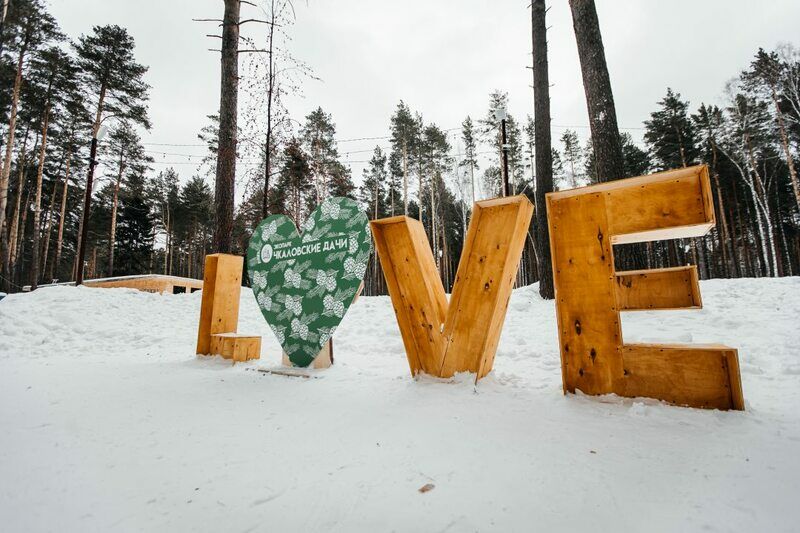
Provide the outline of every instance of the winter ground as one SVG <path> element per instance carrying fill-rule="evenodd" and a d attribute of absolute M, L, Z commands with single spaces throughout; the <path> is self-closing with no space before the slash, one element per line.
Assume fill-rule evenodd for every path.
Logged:
<path fill-rule="evenodd" d="M 623 327 L 627 341 L 723 342 L 739 349 L 747 412 L 719 412 L 672 407 L 654 402 L 562 395 L 553 303 L 541 301 L 531 287 L 514 291 L 493 374 L 475 386 L 467 375 L 452 382 L 410 378 L 401 340 L 388 298 L 360 298 L 347 315 L 335 338 L 336 365 L 310 379 L 266 375 L 253 369 L 279 365 L 278 347 L 248 290 L 243 291 L 240 331 L 265 336 L 261 361 L 233 366 L 221 359 L 193 356 L 200 294 L 159 296 L 124 289 L 50 288 L 0 301 L 0 531 L 73 531 L 796 531 L 800 522 L 800 278 L 702 282 L 705 310 L 626 314 Z M 417 490 L 428 483 L 435 487 L 424 494 Z"/>

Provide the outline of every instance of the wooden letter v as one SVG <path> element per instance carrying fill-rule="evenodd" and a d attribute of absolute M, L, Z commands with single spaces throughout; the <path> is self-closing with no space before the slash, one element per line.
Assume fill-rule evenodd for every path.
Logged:
<path fill-rule="evenodd" d="M 422 372 L 439 377 L 451 377 L 457 372 L 472 371 L 478 380 L 490 372 L 534 207 L 524 195 L 479 201 L 474 206 L 449 304 L 422 224 L 417 220 L 402 216 L 372 221 L 371 228 L 405 347 L 412 375 Z"/>

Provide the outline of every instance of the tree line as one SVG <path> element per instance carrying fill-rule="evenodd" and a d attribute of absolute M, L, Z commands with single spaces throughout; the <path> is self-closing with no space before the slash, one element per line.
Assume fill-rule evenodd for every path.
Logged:
<path fill-rule="evenodd" d="M 222 63 L 221 106 L 197 137 L 209 150 L 201 172 L 183 183 L 172 167 L 156 173 L 139 132 L 148 129 L 146 67 L 136 62 L 134 39 L 120 26 L 99 26 L 73 43 L 65 37 L 41 0 L 14 0 L 0 34 L 0 115 L 3 125 L 0 183 L 0 244 L 2 285 L 7 292 L 43 282 L 75 280 L 92 139 L 98 138 L 96 178 L 86 230 L 86 278 L 151 272 L 201 278 L 205 254 L 220 251 L 244 254 L 252 228 L 267 214 L 285 213 L 299 225 L 326 196 L 347 196 L 360 201 L 370 219 L 407 215 L 423 222 L 446 291 L 452 287 L 474 201 L 501 195 L 506 151 L 510 194 L 525 194 L 538 206 L 523 253 L 517 285 L 539 282 L 542 296 L 553 296 L 543 199 L 545 192 L 703 163 L 710 167 L 717 225 L 706 237 L 617 247 L 618 267 L 653 268 L 696 263 L 702 278 L 797 275 L 800 265 L 800 198 L 795 160 L 800 146 L 800 53 L 791 45 L 756 51 L 750 65 L 726 86 L 724 102 L 693 105 L 669 87 L 644 124 L 642 143 L 619 131 L 604 56 L 586 52 L 603 46 L 592 0 L 571 0 L 592 136 L 585 142 L 571 129 L 551 141 L 544 1 L 535 0 L 531 6 L 535 104 L 532 112 L 505 117 L 506 140 L 503 144 L 498 110 L 508 108 L 507 94 L 499 89 L 488 95 L 485 113 L 465 116 L 459 128 L 442 128 L 400 100 L 387 120 L 386 141 L 375 146 L 357 185 L 337 144 L 335 118 L 319 107 L 298 121 L 282 106 L 281 95 L 297 90 L 303 81 L 279 75 L 283 69 L 314 75 L 288 52 L 280 35 L 292 22 L 291 4 L 277 0 L 266 2 L 266 45 L 276 52 L 253 58 L 239 75 L 239 61 Z M 243 89 L 261 97 L 240 119 L 227 74 L 246 81 Z M 238 28 L 238 1 L 227 0 L 222 35 L 240 51 Z M 373 254 L 365 280 L 365 294 L 385 294 L 387 286 Z M 255 157 L 261 162 L 254 172 L 236 174 L 236 159 Z M 245 187 L 237 205 L 233 191 L 235 181 Z"/>

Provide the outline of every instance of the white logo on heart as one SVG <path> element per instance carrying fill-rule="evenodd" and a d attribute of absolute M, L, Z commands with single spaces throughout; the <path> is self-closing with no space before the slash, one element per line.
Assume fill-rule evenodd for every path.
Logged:
<path fill-rule="evenodd" d="M 269 244 L 265 244 L 262 248 L 260 254 L 262 263 L 268 263 L 273 256 L 273 247 Z"/>

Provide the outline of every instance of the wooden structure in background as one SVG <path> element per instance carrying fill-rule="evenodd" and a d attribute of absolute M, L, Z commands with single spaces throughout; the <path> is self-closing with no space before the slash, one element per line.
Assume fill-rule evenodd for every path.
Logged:
<path fill-rule="evenodd" d="M 403 216 L 371 221 L 371 228 L 405 347 L 412 375 L 422 372 L 439 377 L 451 377 L 457 372 L 469 371 L 476 374 L 476 381 L 491 371 L 507 307 L 534 207 L 525 196 L 514 196 L 476 202 L 458 267 L 451 298 L 448 302 L 423 226 L 419 221 Z"/>
<path fill-rule="evenodd" d="M 684 267 L 626 272 L 615 272 L 613 244 L 702 236 L 714 226 L 715 218 L 707 167 L 703 165 L 547 194 L 547 202 L 564 391 L 578 390 L 591 395 L 613 393 L 628 397 L 651 397 L 677 404 L 703 408 L 744 409 L 737 350 L 725 346 L 630 344 L 623 343 L 620 319 L 620 311 L 698 308 L 702 307 L 696 267 Z"/>
<path fill-rule="evenodd" d="M 166 294 L 183 293 L 190 293 L 203 288 L 203 281 L 198 279 L 152 274 L 134 275 L 84 280 L 84 286 L 95 288 L 131 288 L 146 292 Z M 75 282 L 66 282 L 62 283 L 40 284 L 39 288 L 63 285 L 72 286 Z M 25 286 L 22 291 L 29 291 L 31 286 Z"/>
<path fill-rule="evenodd" d="M 259 336 L 237 334 L 243 257 L 224 254 L 206 255 L 200 318 L 199 322 L 196 354 L 219 355 L 235 361 L 243 361 L 260 358 L 261 340 Z"/>
<path fill-rule="evenodd" d="M 184 292 L 189 293 L 203 288 L 203 281 L 195 279 L 172 276 L 156 275 L 143 275 L 141 276 L 127 276 L 115 278 L 109 278 L 90 280 L 85 280 L 83 284 L 89 287 L 107 288 L 120 287 L 132 288 L 147 292 L 174 294 L 177 287 L 179 292 Z"/>

